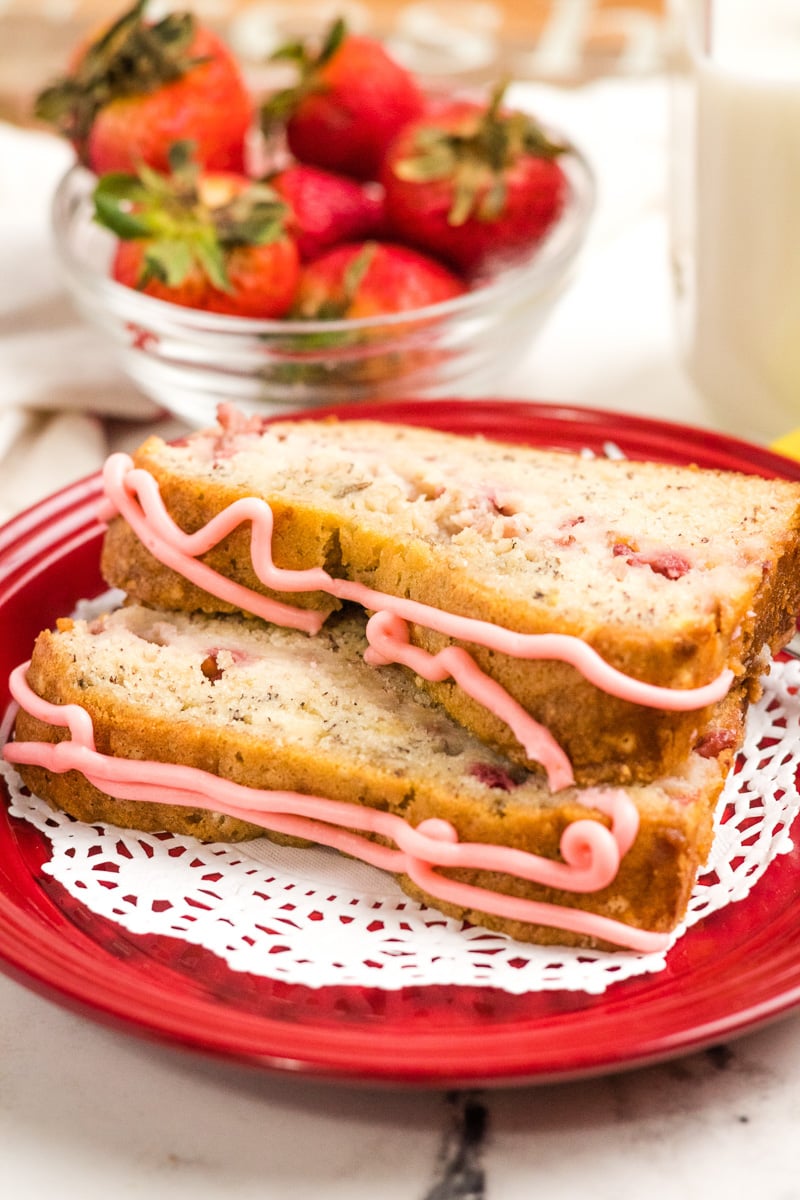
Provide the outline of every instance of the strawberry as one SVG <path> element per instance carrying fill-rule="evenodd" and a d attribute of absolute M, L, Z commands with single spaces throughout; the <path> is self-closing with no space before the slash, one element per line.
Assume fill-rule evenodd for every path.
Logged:
<path fill-rule="evenodd" d="M 465 292 L 467 286 L 443 265 L 405 246 L 367 240 L 334 248 L 302 268 L 292 315 L 306 319 L 355 319 L 422 308 L 448 300 Z"/>
<path fill-rule="evenodd" d="M 273 318 L 285 315 L 293 300 L 299 272 L 299 256 L 295 242 L 285 231 L 286 205 L 270 188 L 235 174 L 200 172 L 186 143 L 178 143 L 170 153 L 170 175 L 163 175 L 144 165 L 137 174 L 110 173 L 100 178 L 94 193 L 96 219 L 120 238 L 112 265 L 112 276 L 119 282 L 171 303 L 241 317 Z"/>
<path fill-rule="evenodd" d="M 292 229 L 302 259 L 308 262 L 336 244 L 372 237 L 380 231 L 383 217 L 382 194 L 380 190 L 347 177 L 298 162 L 269 177 L 269 184 L 288 204 L 292 213 Z"/>
<path fill-rule="evenodd" d="M 481 276 L 528 254 L 559 218 L 568 194 L 568 181 L 558 159 L 569 147 L 550 139 L 532 118 L 523 113 L 502 109 L 502 88 L 484 105 L 469 101 L 455 101 L 405 128 L 388 151 L 382 172 L 387 226 L 391 234 L 424 250 L 433 251 L 470 277 Z"/>
<path fill-rule="evenodd" d="M 465 293 L 466 285 L 441 264 L 405 246 L 374 241 L 337 246 L 302 268 L 292 315 L 300 319 L 335 322 L 424 309 Z M 302 362 L 284 364 L 286 386 L 322 387 L 328 392 L 337 386 L 349 397 L 367 394 L 376 386 L 404 389 L 410 379 L 413 386 L 434 376 L 445 353 L 439 346 L 436 332 L 431 333 L 423 319 L 423 333 L 413 314 L 406 321 L 369 324 L 368 328 L 333 326 L 303 335 L 304 348 L 315 345 L 320 359 L 308 354 Z"/>
<path fill-rule="evenodd" d="M 70 73 L 38 95 L 35 115 L 50 123 L 74 144 L 79 160 L 99 174 L 115 171 L 134 171 L 142 161 L 159 171 L 167 171 L 169 149 L 176 141 L 191 140 L 195 144 L 198 161 L 211 170 L 244 171 L 246 137 L 253 121 L 254 106 L 235 59 L 221 40 L 187 13 L 172 13 L 152 24 L 143 19 L 147 0 L 140 0 L 96 39 L 79 50 Z"/>
<path fill-rule="evenodd" d="M 305 43 L 293 43 L 276 52 L 273 57 L 295 63 L 301 75 L 296 86 L 273 94 L 261 108 L 261 128 L 268 138 L 277 126 L 285 126 L 288 147 L 298 160 L 365 180 L 376 179 L 388 144 L 405 124 L 421 116 L 425 108 L 425 97 L 412 74 L 393 60 L 375 38 L 350 34 L 341 19 L 334 22 L 315 56 Z"/>

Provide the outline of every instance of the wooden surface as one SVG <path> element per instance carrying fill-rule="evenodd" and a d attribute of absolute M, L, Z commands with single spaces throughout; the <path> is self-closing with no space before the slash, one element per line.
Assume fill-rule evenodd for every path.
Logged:
<path fill-rule="evenodd" d="M 170 7 L 188 7 L 230 39 L 247 66 L 257 72 L 273 40 L 323 27 L 335 12 L 348 15 L 351 25 L 389 39 L 397 53 L 424 75 L 474 81 L 508 75 L 521 78 L 553 79 L 569 84 L 603 73 L 646 73 L 662 66 L 665 44 L 663 11 L 665 0 L 344 0 L 339 4 L 324 0 L 187 0 Z M 30 123 L 32 100 L 38 90 L 60 72 L 76 39 L 125 7 L 106 0 L 77 0 L 57 5 L 48 0 L 6 0 L 0 7 L 0 118 Z"/>

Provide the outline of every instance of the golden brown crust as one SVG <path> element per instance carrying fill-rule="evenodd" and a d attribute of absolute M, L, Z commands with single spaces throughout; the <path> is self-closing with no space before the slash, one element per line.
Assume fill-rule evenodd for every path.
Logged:
<path fill-rule="evenodd" d="M 159 562 L 138 539 L 124 521 L 116 517 L 109 525 L 104 539 L 101 556 L 101 570 L 104 577 L 113 586 L 119 588 L 132 600 L 157 608 L 214 613 L 231 613 L 240 611 L 236 606 L 210 594 Z M 257 578 L 251 565 L 249 528 L 241 527 L 222 541 L 216 548 L 201 557 L 201 561 L 223 576 L 238 582 L 262 595 L 288 602 L 300 608 L 326 612 L 338 611 L 340 602 L 320 592 L 297 593 L 291 596 L 266 588 Z M 297 555 L 287 554 L 279 565 L 300 569 L 320 564 L 311 561 L 298 561 Z M 178 521 L 188 531 L 193 531 L 189 524 Z"/>

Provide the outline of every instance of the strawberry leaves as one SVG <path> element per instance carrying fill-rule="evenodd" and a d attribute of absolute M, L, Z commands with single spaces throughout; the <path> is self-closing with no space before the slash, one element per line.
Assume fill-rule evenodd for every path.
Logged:
<path fill-rule="evenodd" d="M 137 0 L 133 7 L 116 20 L 87 50 L 72 74 L 44 89 L 37 97 L 34 110 L 36 116 L 54 126 L 58 132 L 73 141 L 82 153 L 97 113 L 115 98 L 155 92 L 165 84 L 178 79 L 205 60 L 189 53 L 196 31 L 196 21 L 191 13 L 171 13 L 153 24 L 146 23 L 143 16 L 148 0 Z"/>
<path fill-rule="evenodd" d="M 559 218 L 569 195 L 569 176 L 558 159 L 571 151 L 568 143 L 549 136 L 527 113 L 503 107 L 504 85 L 499 86 L 484 104 L 470 99 L 454 99 L 405 127 L 386 152 L 380 177 L 384 190 L 385 226 L 396 240 L 404 241 L 449 263 L 474 283 L 492 276 L 505 267 L 529 257 Z"/>
<path fill-rule="evenodd" d="M 551 160 L 568 150 L 568 144 L 551 139 L 532 117 L 520 111 L 503 111 L 501 106 L 507 84 L 503 83 L 494 91 L 484 112 L 477 111 L 457 129 L 439 127 L 434 123 L 421 125 L 417 132 L 412 153 L 393 163 L 393 172 L 401 181 L 411 183 L 452 182 L 453 196 L 447 219 L 452 226 L 460 226 L 472 218 L 487 222 L 496 221 L 504 211 L 507 193 L 505 174 L 521 156 L 529 156 Z"/>
<path fill-rule="evenodd" d="M 138 240 L 147 244 L 139 284 L 143 288 L 152 278 L 176 289 L 198 266 L 213 287 L 226 292 L 232 290 L 226 267 L 226 253 L 236 246 L 267 244 L 283 237 L 287 206 L 268 185 L 253 183 L 240 190 L 216 190 L 210 198 L 202 194 L 200 167 L 193 161 L 191 143 L 178 143 L 170 149 L 170 174 L 166 175 L 142 164 L 136 174 L 113 172 L 101 177 L 94 191 L 95 219 L 122 240 Z"/>
<path fill-rule="evenodd" d="M 333 21 L 323 40 L 319 51 L 315 55 L 310 51 L 306 42 L 300 41 L 288 43 L 276 50 L 271 57 L 271 61 L 288 61 L 297 65 L 302 74 L 311 74 L 329 63 L 339 49 L 347 33 L 346 21 L 340 17 Z"/>
<path fill-rule="evenodd" d="M 310 51 L 307 43 L 302 41 L 289 42 L 271 54 L 271 60 L 291 63 L 298 69 L 298 82 L 291 87 L 278 90 L 261 106 L 260 119 L 262 133 L 267 137 L 293 114 L 303 99 L 315 91 L 324 90 L 325 84 L 319 79 L 319 73 L 336 54 L 347 34 L 346 22 L 338 17 L 329 28 L 317 53 Z"/>
<path fill-rule="evenodd" d="M 326 320 L 334 321 L 346 318 L 357 298 L 359 290 L 373 261 L 377 248 L 377 242 L 366 242 L 359 248 L 354 249 L 353 255 L 345 264 L 339 289 L 320 296 L 315 296 L 305 304 L 300 304 L 295 312 L 295 316 L 305 319 Z"/>
<path fill-rule="evenodd" d="M 260 115 L 261 129 L 268 142 L 283 132 L 288 149 L 297 160 L 362 180 L 377 179 L 386 149 L 405 123 L 422 115 L 425 108 L 424 94 L 412 73 L 395 61 L 377 39 L 349 32 L 343 20 L 334 21 L 320 43 L 291 42 L 272 57 L 291 64 L 297 69 L 295 86 L 276 92 L 262 105 Z"/>

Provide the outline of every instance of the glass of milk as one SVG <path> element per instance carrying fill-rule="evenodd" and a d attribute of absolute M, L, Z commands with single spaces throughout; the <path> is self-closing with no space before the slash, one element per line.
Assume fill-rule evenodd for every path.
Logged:
<path fill-rule="evenodd" d="M 676 73 L 672 153 L 672 249 L 681 346 L 686 367 L 722 429 L 764 442 L 800 425 L 800 0 L 675 0 L 680 59 Z"/>

